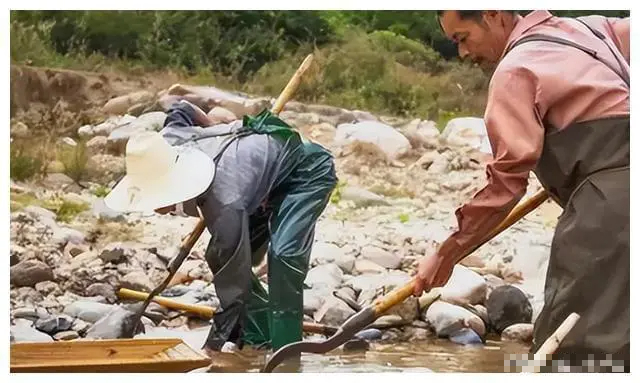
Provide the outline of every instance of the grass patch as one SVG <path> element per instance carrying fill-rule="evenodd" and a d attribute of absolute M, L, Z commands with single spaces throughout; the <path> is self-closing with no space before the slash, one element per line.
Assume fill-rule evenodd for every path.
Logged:
<path fill-rule="evenodd" d="M 401 223 L 407 223 L 410 219 L 410 217 L 408 213 L 402 213 L 398 215 L 398 219 L 399 219 Z"/>
<path fill-rule="evenodd" d="M 32 193 L 18 193 L 10 192 L 10 211 L 13 212 L 21 210 L 29 206 L 38 206 L 54 212 L 56 215 L 56 220 L 62 222 L 69 223 L 79 214 L 89 209 L 89 205 L 85 203 L 72 202 L 63 198 L 53 198 L 45 200 L 40 200 Z"/>
<path fill-rule="evenodd" d="M 99 198 L 103 198 L 107 196 L 110 193 L 111 189 L 103 185 L 99 185 L 93 192 L 94 195 Z"/>
<path fill-rule="evenodd" d="M 330 198 L 330 202 L 334 204 L 338 204 L 341 201 L 342 197 L 342 191 L 347 184 L 347 182 L 345 181 L 338 181 L 337 185 L 336 186 L 332 192 Z"/>

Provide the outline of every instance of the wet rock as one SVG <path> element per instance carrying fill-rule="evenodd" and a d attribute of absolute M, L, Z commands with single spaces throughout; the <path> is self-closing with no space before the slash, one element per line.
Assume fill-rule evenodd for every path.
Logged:
<path fill-rule="evenodd" d="M 79 338 L 79 334 L 75 331 L 61 331 L 63 332 L 56 333 L 53 337 L 55 340 L 60 341 L 66 341 L 73 340 Z"/>
<path fill-rule="evenodd" d="M 133 328 L 132 320 L 135 315 L 135 313 L 119 306 L 115 306 L 108 314 L 97 321 L 87 331 L 85 338 L 92 339 L 118 339 L 125 335 L 126 328 Z"/>
<path fill-rule="evenodd" d="M 511 341 L 529 343 L 533 340 L 533 335 L 534 325 L 530 323 L 522 323 L 518 324 L 514 324 L 506 328 L 502 332 L 501 337 L 501 341 Z"/>
<path fill-rule="evenodd" d="M 94 323 L 103 317 L 113 309 L 113 306 L 107 304 L 95 302 L 90 300 L 79 300 L 67 305 L 64 309 L 64 313 L 87 322 Z"/>
<path fill-rule="evenodd" d="M 369 260 L 363 259 L 356 259 L 355 264 L 354 271 L 359 274 L 376 273 L 383 273 L 385 270 L 385 268 Z"/>
<path fill-rule="evenodd" d="M 127 274 L 122 278 L 121 282 L 121 286 L 125 288 L 146 292 L 150 292 L 155 287 L 153 283 L 147 274 L 141 271 L 132 271 Z"/>
<path fill-rule="evenodd" d="M 390 206 L 391 204 L 383 197 L 365 189 L 360 188 L 351 186 L 347 186 L 340 190 L 340 196 L 341 200 L 347 201 L 351 201 L 354 203 L 354 207 L 359 208 L 374 206 Z"/>
<path fill-rule="evenodd" d="M 45 333 L 41 332 L 27 324 L 20 323 L 10 327 L 10 333 L 13 338 L 15 343 L 22 343 L 45 342 L 53 342 L 53 338 Z"/>
<path fill-rule="evenodd" d="M 73 318 L 67 315 L 55 315 L 48 318 L 43 319 L 39 319 L 35 322 L 35 326 L 38 330 L 46 333 L 52 335 L 58 332 L 65 331 L 69 330 L 72 326 Z"/>
<path fill-rule="evenodd" d="M 337 127 L 336 135 L 335 139 L 337 144 L 341 146 L 355 141 L 366 142 L 375 145 L 385 153 L 390 160 L 395 160 L 405 154 L 411 149 L 411 145 L 408 139 L 394 128 L 385 124 L 374 121 L 367 121 L 354 124 L 342 124 Z"/>
<path fill-rule="evenodd" d="M 404 337 L 410 341 L 417 341 L 426 340 L 432 337 L 433 333 L 428 329 L 426 328 L 409 326 L 404 328 Z"/>
<path fill-rule="evenodd" d="M 379 329 L 375 328 L 367 328 L 369 329 L 362 330 L 355 334 L 354 337 L 357 338 L 371 341 L 373 340 L 377 340 L 381 338 L 383 333 Z"/>
<path fill-rule="evenodd" d="M 403 330 L 401 329 L 395 328 L 391 328 L 384 331 L 382 336 L 381 341 L 388 342 L 400 342 L 403 337 Z"/>
<path fill-rule="evenodd" d="M 486 282 L 487 288 L 486 294 L 486 298 L 487 300 L 492 291 L 496 288 L 500 286 L 504 286 L 505 282 L 499 277 L 492 274 L 487 274 L 483 276 Z"/>
<path fill-rule="evenodd" d="M 37 291 L 41 294 L 46 296 L 52 294 L 57 295 L 61 295 L 62 293 L 61 289 L 59 287 L 55 282 L 51 281 L 44 281 L 36 284 L 35 287 L 36 291 Z"/>
<path fill-rule="evenodd" d="M 89 286 L 86 291 L 86 295 L 90 297 L 97 296 L 104 297 L 107 302 L 112 303 L 116 302 L 118 299 L 114 287 L 106 283 L 94 283 Z"/>
<path fill-rule="evenodd" d="M 476 149 L 483 153 L 491 154 L 492 152 L 483 118 L 467 117 L 462 118 L 455 118 L 449 121 L 440 136 L 448 145 L 467 146 Z"/>
<path fill-rule="evenodd" d="M 486 283 L 484 278 L 478 274 L 461 265 L 455 265 L 453 272 L 449 280 L 440 291 L 441 295 L 441 299 L 458 304 L 479 304 L 484 302 L 486 294 Z"/>
<path fill-rule="evenodd" d="M 308 286 L 315 288 L 319 288 L 334 289 L 340 286 L 342 282 L 343 274 L 342 270 L 335 264 L 330 263 L 328 264 L 320 265 L 313 268 L 309 271 L 304 282 Z"/>
<path fill-rule="evenodd" d="M 476 344 L 482 344 L 483 342 L 482 338 L 471 328 L 460 328 L 449 335 L 449 339 L 453 342 L 459 344 L 465 345 Z"/>
<path fill-rule="evenodd" d="M 15 286 L 35 286 L 37 283 L 45 281 L 51 281 L 55 279 L 51 268 L 43 262 L 36 260 L 27 260 L 10 267 L 10 283 Z"/>
<path fill-rule="evenodd" d="M 461 307 L 442 301 L 436 301 L 430 305 L 425 314 L 425 321 L 429 323 L 434 329 L 439 337 L 446 337 L 463 328 L 472 328 L 479 336 L 484 337 L 486 330 L 482 319 L 465 309 Z"/>
<path fill-rule="evenodd" d="M 421 320 L 414 320 L 411 324 L 412 327 L 422 328 L 425 329 L 429 329 L 430 327 L 428 323 Z"/>
<path fill-rule="evenodd" d="M 398 315 L 384 315 L 374 320 L 376 321 L 370 326 L 374 328 L 383 329 L 393 327 L 400 327 L 408 323 L 402 317 Z"/>
<path fill-rule="evenodd" d="M 43 181 L 43 185 L 48 188 L 56 190 L 59 189 L 63 189 L 68 186 L 75 183 L 75 181 L 65 174 L 61 173 L 50 173 L 45 177 Z"/>
<path fill-rule="evenodd" d="M 488 311 L 487 310 L 483 305 L 475 305 L 471 307 L 473 307 L 473 311 L 472 312 L 478 316 L 484 321 L 485 325 L 488 325 L 489 323 Z"/>
<path fill-rule="evenodd" d="M 364 339 L 351 339 L 344 343 L 342 347 L 344 351 L 348 352 L 361 351 L 365 351 L 369 350 L 370 346 L 368 341 Z"/>
<path fill-rule="evenodd" d="M 400 266 L 402 259 L 397 255 L 380 248 L 372 246 L 365 246 L 361 251 L 361 258 L 367 260 L 371 261 L 378 265 L 382 266 L 383 268 L 394 269 L 398 268 Z"/>
<path fill-rule="evenodd" d="M 328 296 L 323 305 L 314 315 L 314 321 L 333 326 L 340 326 L 352 315 L 356 312 L 343 301 L 332 296 Z"/>
<path fill-rule="evenodd" d="M 488 313 L 490 325 L 499 335 L 505 329 L 513 324 L 524 323 L 530 323 L 532 318 L 532 308 L 531 304 L 524 293 L 519 288 L 509 285 L 505 285 L 496 288 L 487 299 L 486 306 Z"/>

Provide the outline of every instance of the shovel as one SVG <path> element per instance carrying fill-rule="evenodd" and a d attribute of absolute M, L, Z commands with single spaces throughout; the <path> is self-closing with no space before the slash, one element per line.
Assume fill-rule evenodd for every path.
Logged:
<path fill-rule="evenodd" d="M 322 342 L 301 341 L 289 344 L 281 348 L 270 357 L 261 372 L 271 372 L 281 363 L 289 358 L 296 357 L 303 353 L 310 353 L 319 354 L 331 351 L 352 338 L 354 334 L 371 324 L 393 306 L 402 302 L 413 294 L 415 279 L 404 286 L 391 292 L 380 298 L 351 317 L 339 328 L 335 335 Z M 547 199 L 548 195 L 545 190 L 541 190 L 525 202 L 515 207 L 509 215 L 483 240 L 476 246 L 465 252 L 464 256 L 468 255 L 535 209 Z"/>
<path fill-rule="evenodd" d="M 191 313 L 196 314 L 203 319 L 210 319 L 215 315 L 216 311 L 213 307 L 208 306 L 183 303 L 178 301 L 162 297 L 153 297 L 152 301 L 170 309 L 184 311 Z M 308 333 L 319 334 L 327 336 L 331 336 L 337 332 L 337 328 L 319 323 L 307 322 L 303 322 L 303 331 Z M 142 301 L 148 298 L 150 294 L 130 289 L 122 288 L 116 293 L 120 298 L 125 299 L 137 300 Z"/>
<path fill-rule="evenodd" d="M 206 227 L 204 218 L 201 216 L 193 231 L 184 239 L 180 247 L 178 254 L 168 267 L 169 274 L 163 282 L 150 292 L 148 296 L 144 301 L 141 307 L 135 315 L 127 328 L 124 329 L 124 337 L 129 338 L 133 338 L 136 333 L 145 332 L 140 320 L 146 309 L 155 297 L 166 288 L 177 271 L 190 252 L 192 248 L 200 237 Z M 294 74 L 279 96 L 276 100 L 271 110 L 275 114 L 279 114 L 288 100 L 292 97 L 301 82 L 303 74 L 308 70 L 313 60 L 313 55 L 309 54 Z"/>

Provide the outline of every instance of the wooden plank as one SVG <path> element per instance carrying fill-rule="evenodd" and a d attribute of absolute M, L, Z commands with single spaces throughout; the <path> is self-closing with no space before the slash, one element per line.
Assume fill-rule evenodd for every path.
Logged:
<path fill-rule="evenodd" d="M 42 364 L 49 364 L 53 362 L 68 362 L 72 364 L 72 360 L 84 361 L 96 359 L 119 359 L 142 358 L 151 358 L 158 353 L 183 342 L 179 339 L 125 339 L 123 340 L 104 340 L 37 343 L 20 343 L 11 345 L 10 360 L 12 364 L 31 364 L 35 363 Z"/>
<path fill-rule="evenodd" d="M 208 366 L 211 362 L 208 358 L 194 350 L 179 339 L 128 339 L 124 340 L 107 340 L 42 343 L 24 343 L 11 345 L 11 372 L 184 372 Z"/>

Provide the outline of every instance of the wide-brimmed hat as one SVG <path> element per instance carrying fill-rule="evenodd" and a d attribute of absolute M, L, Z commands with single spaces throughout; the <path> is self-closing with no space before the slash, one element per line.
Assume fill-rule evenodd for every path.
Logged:
<path fill-rule="evenodd" d="M 141 211 L 149 211 L 168 206 L 194 198 L 204 192 L 212 182 L 215 172 L 215 165 L 212 159 L 198 149 L 191 147 L 173 147 L 157 132 L 144 132 L 131 137 L 128 141 L 125 155 L 126 175 L 105 198 L 105 204 L 111 209 L 122 212 Z"/>

